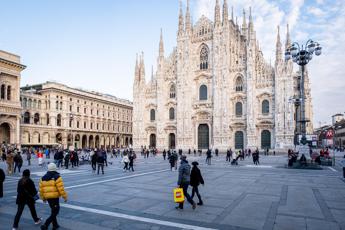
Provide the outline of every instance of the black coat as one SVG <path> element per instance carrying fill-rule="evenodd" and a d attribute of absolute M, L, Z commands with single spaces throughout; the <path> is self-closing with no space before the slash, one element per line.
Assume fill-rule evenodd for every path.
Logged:
<path fill-rule="evenodd" d="M 191 171 L 190 180 L 190 185 L 193 186 L 197 186 L 201 184 L 204 184 L 204 181 L 200 171 L 200 169 L 195 166 L 193 166 Z"/>
<path fill-rule="evenodd" d="M 17 191 L 17 195 L 16 204 L 22 204 L 33 203 L 35 202 L 34 197 L 37 193 L 34 183 L 30 178 L 21 178 L 18 182 Z"/>
<path fill-rule="evenodd" d="M 3 183 L 5 179 L 5 175 L 4 171 L 0 168 L 0 198 L 4 197 L 3 196 Z"/>

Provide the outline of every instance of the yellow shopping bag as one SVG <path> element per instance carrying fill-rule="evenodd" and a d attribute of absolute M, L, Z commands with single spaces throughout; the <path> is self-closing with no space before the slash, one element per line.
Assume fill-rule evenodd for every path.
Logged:
<path fill-rule="evenodd" d="M 180 203 L 184 202 L 184 198 L 185 200 L 183 190 L 182 188 L 175 188 L 174 191 L 174 199 L 175 203 Z"/>

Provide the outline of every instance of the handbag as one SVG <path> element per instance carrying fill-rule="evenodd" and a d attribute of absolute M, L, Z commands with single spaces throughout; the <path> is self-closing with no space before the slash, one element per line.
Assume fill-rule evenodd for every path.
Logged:
<path fill-rule="evenodd" d="M 185 197 L 184 196 L 183 189 L 181 188 L 176 188 L 173 190 L 174 196 L 174 202 L 176 203 L 180 203 L 184 202 Z"/>

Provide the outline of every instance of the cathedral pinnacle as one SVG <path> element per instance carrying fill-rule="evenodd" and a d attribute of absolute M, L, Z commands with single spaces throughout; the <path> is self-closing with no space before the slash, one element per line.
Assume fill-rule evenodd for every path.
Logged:
<path fill-rule="evenodd" d="M 142 52 L 140 59 L 140 67 L 139 65 L 140 73 L 140 78 L 141 82 L 143 80 L 145 80 L 145 71 L 144 56 L 144 52 Z"/>
<path fill-rule="evenodd" d="M 188 34 L 191 30 L 191 17 L 190 13 L 189 0 L 187 0 L 186 16 L 185 17 L 185 29 Z"/>
<path fill-rule="evenodd" d="M 219 26 L 220 24 L 220 20 L 221 22 L 220 17 L 220 9 L 219 0 L 216 0 L 215 11 L 215 26 Z"/>
<path fill-rule="evenodd" d="M 231 10 L 231 18 L 233 22 L 234 20 L 234 13 L 233 12 L 234 10 L 232 5 Z"/>
<path fill-rule="evenodd" d="M 243 11 L 243 18 L 242 29 L 246 29 L 247 27 L 245 13 L 246 15 L 245 10 L 244 8 Z"/>
<path fill-rule="evenodd" d="M 254 28 L 252 16 L 251 6 L 249 9 L 249 31 L 252 33 L 254 30 Z"/>
<path fill-rule="evenodd" d="M 184 25 L 183 14 L 182 7 L 182 3 L 180 0 L 180 4 L 179 17 L 178 33 L 178 35 L 182 35 L 184 31 Z"/>
<path fill-rule="evenodd" d="M 160 35 L 159 50 L 159 56 L 160 58 L 164 57 L 164 49 L 163 36 L 162 27 L 161 30 Z"/>
<path fill-rule="evenodd" d="M 140 80 L 139 70 L 138 59 L 138 54 L 136 54 L 136 58 L 135 71 L 135 81 L 139 82 Z"/>
<path fill-rule="evenodd" d="M 227 0 L 224 0 L 223 7 L 223 25 L 228 23 L 228 7 Z"/>
<path fill-rule="evenodd" d="M 291 43 L 290 35 L 289 30 L 289 24 L 287 24 L 287 29 L 286 40 L 285 49 L 288 49 L 290 47 Z"/>
<path fill-rule="evenodd" d="M 280 39 L 280 28 L 278 24 L 277 30 L 278 30 L 277 34 L 276 49 L 276 63 L 280 62 L 282 59 L 282 47 Z"/>

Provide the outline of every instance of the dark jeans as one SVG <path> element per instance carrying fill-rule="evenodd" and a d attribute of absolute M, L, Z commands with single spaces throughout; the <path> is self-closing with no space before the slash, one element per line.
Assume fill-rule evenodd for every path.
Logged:
<path fill-rule="evenodd" d="M 193 185 L 192 190 L 191 198 L 192 200 L 195 194 L 195 192 L 198 198 L 200 203 L 202 203 L 201 195 L 200 194 L 198 188 L 198 186 L 194 186 Z"/>
<path fill-rule="evenodd" d="M 129 170 L 128 165 L 129 163 L 128 162 L 124 162 L 125 165 L 124 165 L 123 169 L 125 170 Z"/>
<path fill-rule="evenodd" d="M 345 179 L 345 167 L 343 167 L 343 176 Z"/>
<path fill-rule="evenodd" d="M 14 172 L 15 174 L 17 167 L 19 172 L 20 174 L 20 170 L 22 166 L 22 164 L 16 164 L 16 162 L 14 168 Z"/>
<path fill-rule="evenodd" d="M 226 161 L 229 161 L 230 163 L 230 156 L 227 155 L 226 157 Z"/>
<path fill-rule="evenodd" d="M 62 160 L 60 159 L 58 160 L 56 160 L 56 164 L 58 168 L 61 167 L 62 167 Z"/>
<path fill-rule="evenodd" d="M 48 199 L 48 203 L 51 209 L 51 214 L 47 219 L 44 225 L 48 228 L 51 223 L 53 224 L 53 228 L 57 228 L 58 226 L 57 220 L 57 216 L 59 212 L 60 208 L 59 202 L 59 198 L 55 199 Z"/>
<path fill-rule="evenodd" d="M 194 204 L 194 202 L 190 195 L 188 193 L 188 186 L 190 185 L 186 184 L 182 184 L 181 186 L 183 190 L 184 195 L 188 202 L 192 205 Z M 184 202 L 180 202 L 182 203 L 179 203 L 179 208 L 182 209 L 183 209 Z"/>
<path fill-rule="evenodd" d="M 102 174 L 104 174 L 104 164 L 102 163 L 98 163 L 97 175 L 98 173 L 99 175 L 100 167 L 102 171 Z"/>
<path fill-rule="evenodd" d="M 94 171 L 96 171 L 96 162 L 92 162 L 91 164 L 93 172 Z"/>
<path fill-rule="evenodd" d="M 130 170 L 134 171 L 133 164 L 131 165 L 130 163 L 129 168 L 129 172 Z"/>
<path fill-rule="evenodd" d="M 13 227 L 14 228 L 18 228 L 18 226 L 22 213 L 24 209 L 25 205 L 28 205 L 29 209 L 30 209 L 31 215 L 34 221 L 36 222 L 40 219 L 37 216 L 37 215 L 35 207 L 35 203 L 34 202 L 30 202 L 26 204 L 18 204 L 18 207 L 17 212 L 15 216 Z"/>

